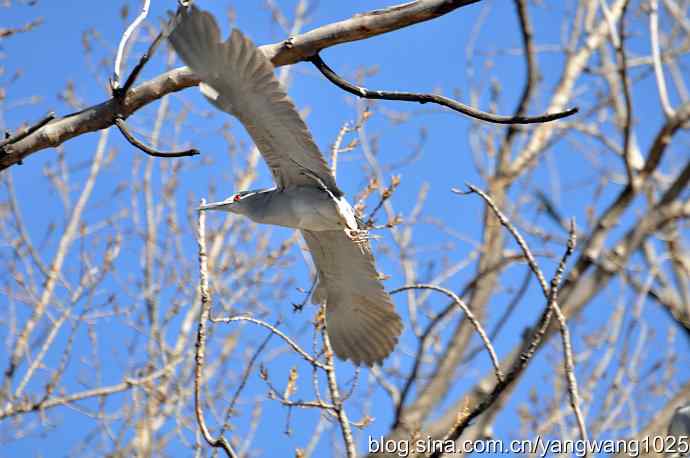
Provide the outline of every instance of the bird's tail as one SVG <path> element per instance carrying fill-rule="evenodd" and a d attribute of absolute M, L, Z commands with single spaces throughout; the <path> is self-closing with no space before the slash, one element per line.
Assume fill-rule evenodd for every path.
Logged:
<path fill-rule="evenodd" d="M 351 297 L 338 300 L 329 299 L 326 309 L 326 326 L 330 342 L 336 355 L 343 360 L 351 360 L 354 364 L 371 366 L 375 363 L 381 363 L 394 349 L 402 330 L 402 323 L 400 317 L 395 311 L 388 295 L 384 293 L 377 297 L 372 297 L 356 294 Z"/>
<path fill-rule="evenodd" d="M 260 92 L 269 94 L 277 89 L 274 81 L 272 64 L 256 46 L 238 30 L 234 28 L 229 38 L 225 42 L 221 41 L 219 29 L 212 15 L 195 7 L 180 7 L 168 26 L 168 39 L 174 49 L 184 62 L 202 81 L 199 87 L 203 95 L 216 107 L 237 116 L 244 109 L 242 105 L 247 99 L 247 93 Z"/>

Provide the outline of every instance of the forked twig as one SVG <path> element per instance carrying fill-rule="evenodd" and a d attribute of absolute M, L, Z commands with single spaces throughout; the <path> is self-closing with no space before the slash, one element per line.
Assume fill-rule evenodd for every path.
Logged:
<path fill-rule="evenodd" d="M 129 90 L 133 85 L 144 66 L 151 58 L 162 40 L 164 36 L 164 32 L 159 32 L 152 42 L 147 50 L 141 57 L 127 78 L 123 86 L 119 85 L 122 63 L 125 47 L 135 29 L 136 29 L 147 16 L 150 4 L 150 0 L 145 0 L 142 10 L 137 17 L 126 30 L 121 39 L 117 52 L 113 79 L 111 82 L 111 89 L 113 97 L 119 105 L 116 106 L 121 107 Z M 125 117 L 119 112 L 114 119 L 114 123 L 128 142 L 148 155 L 156 157 L 167 157 L 165 158 L 192 156 L 200 154 L 198 150 L 194 148 L 180 151 L 175 151 L 165 152 L 159 151 L 137 140 L 129 130 L 124 121 Z"/>
<path fill-rule="evenodd" d="M 159 32 L 150 45 L 146 52 L 142 55 L 130 74 L 122 87 L 113 87 L 113 91 L 116 92 L 120 91 L 125 95 L 133 85 L 142 69 L 152 56 L 162 40 L 164 36 L 162 32 Z"/>
<path fill-rule="evenodd" d="M 542 272 L 523 237 L 487 194 L 475 186 L 468 184 L 469 191 L 465 192 L 453 190 L 454 193 L 465 195 L 471 193 L 479 194 L 490 208 L 499 221 L 512 235 L 522 250 L 531 269 L 537 277 L 547 300 L 547 304 L 540 318 L 536 328 L 532 332 L 517 360 L 503 380 L 495 385 L 490 393 L 479 402 L 471 411 L 460 418 L 445 437 L 456 441 L 472 420 L 487 410 L 518 377 L 524 370 L 534 355 L 536 350 L 541 343 L 555 312 L 559 322 L 565 356 L 565 368 L 571 405 L 579 426 L 581 439 L 587 441 L 587 434 L 582 413 L 579 407 L 579 398 L 574 370 L 570 336 L 564 316 L 558 305 L 558 292 L 567 261 L 574 251 L 576 243 L 576 236 L 575 225 L 571 223 L 570 234 L 566 249 L 561 259 L 549 286 L 546 281 Z M 440 457 L 442 452 L 438 449 L 431 457 Z"/>

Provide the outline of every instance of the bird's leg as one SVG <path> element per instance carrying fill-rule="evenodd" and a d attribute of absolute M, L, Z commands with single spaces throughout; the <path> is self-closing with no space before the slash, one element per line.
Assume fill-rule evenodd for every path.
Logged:
<path fill-rule="evenodd" d="M 371 237 L 368 231 L 364 229 L 352 229 L 346 228 L 344 231 L 349 238 L 359 247 L 362 254 L 366 254 L 369 250 L 369 246 L 368 241 Z"/>

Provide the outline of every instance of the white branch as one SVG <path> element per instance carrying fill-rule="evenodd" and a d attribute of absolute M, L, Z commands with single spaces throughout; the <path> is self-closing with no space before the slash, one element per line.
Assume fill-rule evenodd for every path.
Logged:
<path fill-rule="evenodd" d="M 113 83 L 114 87 L 119 87 L 119 83 L 121 75 L 123 56 L 124 58 L 125 48 L 131 36 L 134 32 L 145 19 L 147 17 L 150 5 L 150 0 L 144 0 L 144 4 L 140 13 L 130 25 L 123 34 L 118 47 L 114 67 L 114 78 Z"/>

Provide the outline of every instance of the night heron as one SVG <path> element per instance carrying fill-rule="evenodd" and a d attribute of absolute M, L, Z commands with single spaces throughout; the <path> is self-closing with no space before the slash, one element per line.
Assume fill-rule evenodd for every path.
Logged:
<path fill-rule="evenodd" d="M 379 279 L 365 231 L 340 189 L 300 115 L 275 76 L 273 64 L 250 40 L 237 30 L 233 30 L 228 40 L 221 42 L 218 26 L 211 14 L 192 8 L 181 8 L 171 24 L 168 39 L 180 57 L 200 79 L 199 90 L 215 107 L 238 118 L 250 135 L 270 168 L 276 183 L 274 188 L 239 192 L 224 201 L 201 206 L 202 210 L 221 210 L 244 215 L 256 222 L 299 229 L 311 254 L 319 279 L 311 298 L 314 304 L 326 304 L 326 329 L 335 354 L 358 365 L 379 363 L 393 351 L 402 329 L 401 320 Z"/>

